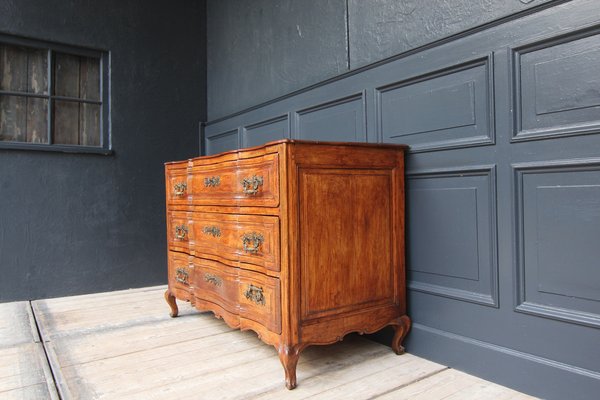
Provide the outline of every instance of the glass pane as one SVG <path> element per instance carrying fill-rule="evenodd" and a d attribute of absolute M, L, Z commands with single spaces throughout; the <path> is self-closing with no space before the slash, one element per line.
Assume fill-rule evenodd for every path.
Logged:
<path fill-rule="evenodd" d="M 80 109 L 80 144 L 88 146 L 100 146 L 100 119 L 101 105 L 82 103 Z"/>
<path fill-rule="evenodd" d="M 79 115 L 80 103 L 68 101 L 57 101 L 54 101 L 53 139 L 53 144 L 64 144 L 75 145 L 79 144 Z"/>
<path fill-rule="evenodd" d="M 54 95 L 68 97 L 92 100 L 100 100 L 99 90 L 100 86 L 100 78 L 99 69 L 100 59 L 57 53 L 56 52 L 54 64 L 54 74 L 55 78 L 54 85 Z"/>
<path fill-rule="evenodd" d="M 47 113 L 48 109 L 48 100 L 46 99 L 29 97 L 27 100 L 27 142 L 34 143 L 48 143 L 48 134 L 47 130 L 48 126 L 48 117 Z"/>
<path fill-rule="evenodd" d="M 25 142 L 27 139 L 26 131 L 27 115 L 27 97 L 0 95 L 0 141 L 10 141 Z"/>
<path fill-rule="evenodd" d="M 47 55 L 47 50 L 42 50 L 12 45 L 0 44 L 0 90 L 19 92 L 24 92 L 42 94 L 48 94 Z"/>

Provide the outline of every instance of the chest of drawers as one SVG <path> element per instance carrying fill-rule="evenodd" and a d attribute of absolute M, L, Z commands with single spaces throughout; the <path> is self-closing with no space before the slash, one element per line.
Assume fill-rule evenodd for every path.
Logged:
<path fill-rule="evenodd" d="M 396 329 L 391 348 L 400 355 L 403 351 L 402 342 L 410 327 L 410 319 L 406 316 L 404 250 L 404 146 L 283 140 L 258 147 L 165 164 L 168 244 L 168 290 L 164 293 L 174 318 L 178 312 L 175 298 L 191 302 L 197 309 L 211 311 L 233 328 L 254 330 L 263 341 L 274 346 L 278 352 L 285 372 L 286 385 L 290 390 L 296 386 L 296 365 L 301 351 L 308 346 L 335 343 L 351 332 L 371 333 L 391 324 Z"/>

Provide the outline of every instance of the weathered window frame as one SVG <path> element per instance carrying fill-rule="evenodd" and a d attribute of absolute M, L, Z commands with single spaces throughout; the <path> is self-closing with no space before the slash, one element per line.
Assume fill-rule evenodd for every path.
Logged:
<path fill-rule="evenodd" d="M 4 34 L 0 34 L 0 43 L 15 46 L 21 46 L 46 51 L 48 57 L 47 61 L 48 93 L 44 94 L 16 92 L 0 90 L 0 94 L 48 99 L 48 107 L 46 119 L 47 123 L 47 136 L 48 143 L 39 143 L 0 141 L 0 149 L 34 150 L 73 153 L 112 154 L 110 114 L 110 88 L 109 84 L 110 54 L 106 51 L 85 48 L 14 36 Z M 78 56 L 95 58 L 99 59 L 100 85 L 99 101 L 95 101 L 83 99 L 76 99 L 81 103 L 99 104 L 100 108 L 99 128 L 100 138 L 100 146 L 95 146 L 71 144 L 53 144 L 53 104 L 54 100 L 70 99 L 53 94 L 54 72 L 54 58 L 57 53 Z"/>

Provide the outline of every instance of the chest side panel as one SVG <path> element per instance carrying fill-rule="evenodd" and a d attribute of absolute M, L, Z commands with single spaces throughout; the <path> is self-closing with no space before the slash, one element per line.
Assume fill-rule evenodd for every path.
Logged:
<path fill-rule="evenodd" d="M 394 252 L 393 172 L 391 168 L 367 169 L 352 167 L 315 166 L 298 169 L 299 206 L 300 228 L 299 232 L 300 282 L 301 289 L 300 302 L 301 319 L 305 321 L 357 311 L 370 307 L 395 304 L 397 300 Z"/>

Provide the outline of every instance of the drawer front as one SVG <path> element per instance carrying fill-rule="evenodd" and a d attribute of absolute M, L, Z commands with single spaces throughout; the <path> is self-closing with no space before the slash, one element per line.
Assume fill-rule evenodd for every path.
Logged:
<path fill-rule="evenodd" d="M 195 205 L 259 206 L 270 207 L 277 207 L 279 203 L 279 162 L 277 154 L 268 154 L 263 156 L 249 159 L 237 160 L 210 165 L 194 165 L 188 180 L 191 203 Z"/>
<path fill-rule="evenodd" d="M 189 231 L 190 248 L 196 255 L 217 260 L 232 265 L 237 265 L 241 262 L 257 265 L 273 271 L 280 271 L 280 261 L 279 219 L 277 217 L 210 213 L 199 213 L 193 215 Z"/>
<path fill-rule="evenodd" d="M 194 266 L 194 274 L 193 278 L 194 286 L 194 295 L 199 298 L 216 304 L 228 311 L 238 315 L 238 269 L 224 265 L 214 261 L 194 258 L 193 262 Z"/>
<path fill-rule="evenodd" d="M 170 290 L 179 298 L 182 299 L 189 300 L 191 288 L 190 288 L 194 271 L 194 267 L 190 262 L 188 255 L 174 252 L 169 252 L 168 257 L 168 282 Z"/>
<path fill-rule="evenodd" d="M 281 334 L 281 310 L 280 283 L 279 279 L 266 276 L 262 274 L 243 270 L 239 270 L 239 277 L 238 297 L 239 301 L 239 315 L 241 317 L 255 321 L 266 327 L 271 331 L 278 334 Z"/>
<path fill-rule="evenodd" d="M 187 252 L 189 248 L 190 237 L 192 233 L 190 226 L 190 222 L 188 218 L 188 213 L 184 212 L 167 212 L 167 238 L 169 246 L 169 249 Z"/>
<path fill-rule="evenodd" d="M 166 185 L 165 190 L 167 202 L 168 204 L 177 205 L 186 205 L 189 199 L 188 176 L 187 168 L 182 168 L 180 164 L 176 164 L 174 165 L 167 165 L 165 168 L 165 181 Z"/>

